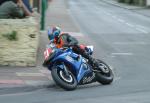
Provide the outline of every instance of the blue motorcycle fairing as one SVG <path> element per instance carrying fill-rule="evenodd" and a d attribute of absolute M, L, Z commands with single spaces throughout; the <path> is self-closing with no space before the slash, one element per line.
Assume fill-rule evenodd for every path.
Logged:
<path fill-rule="evenodd" d="M 82 62 L 81 60 L 82 63 L 79 69 L 78 68 L 78 72 L 77 79 L 78 83 L 82 84 L 81 81 L 85 76 L 86 75 L 91 75 L 93 73 L 90 66 L 86 63 L 83 57 L 82 58 Z"/>
<path fill-rule="evenodd" d="M 74 74 L 76 78 L 78 83 L 81 84 L 83 83 L 81 83 L 84 78 L 87 78 L 84 76 L 88 75 L 92 75 L 92 73 L 93 73 L 91 68 L 87 62 L 85 58 L 84 58 L 80 55 L 76 54 L 71 50 L 73 49 L 69 49 L 67 50 L 62 52 L 62 50 L 58 49 L 56 49 L 56 56 L 52 59 L 51 64 L 53 64 L 48 67 L 50 71 L 52 69 L 50 68 L 54 65 L 56 64 L 54 63 L 60 63 L 60 64 L 55 65 L 58 66 L 60 69 L 63 69 L 63 64 L 62 66 L 61 62 L 64 62 L 62 63 L 72 66 L 70 67 L 73 72 L 73 74 Z"/>
<path fill-rule="evenodd" d="M 51 69 L 51 68 L 57 61 L 57 63 L 62 62 L 66 63 L 64 64 L 69 64 L 74 72 L 75 73 L 72 73 L 77 75 L 78 71 L 78 67 L 79 69 L 81 65 L 81 59 L 80 57 L 77 61 L 77 59 L 79 55 L 74 53 L 70 51 L 68 51 L 64 52 L 59 55 L 58 54 L 59 54 L 59 52 L 62 52 L 60 51 L 58 52 L 57 50 L 57 54 L 55 55 L 58 55 L 58 56 L 56 56 L 51 62 L 51 66 L 50 64 L 48 68 L 49 68 L 50 71 Z"/>
<path fill-rule="evenodd" d="M 64 65 L 62 64 L 58 64 L 60 65 L 55 65 L 58 70 L 58 66 L 60 70 L 61 68 L 63 70 L 64 69 Z"/>
<path fill-rule="evenodd" d="M 73 66 L 74 64 L 74 68 L 80 68 L 81 63 L 81 59 L 78 59 L 78 60 L 73 57 L 72 58 L 72 54 L 68 52 L 69 53 L 64 53 L 60 55 L 53 59 L 53 63 L 55 60 L 55 62 L 58 61 L 64 61 L 62 62 L 67 63 Z M 77 57 L 76 56 L 76 58 L 77 58 Z"/>

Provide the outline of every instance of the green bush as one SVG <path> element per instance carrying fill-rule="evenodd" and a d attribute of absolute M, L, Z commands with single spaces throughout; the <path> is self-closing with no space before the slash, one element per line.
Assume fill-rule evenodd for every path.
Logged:
<path fill-rule="evenodd" d="M 133 4 L 135 5 L 139 5 L 139 0 L 133 0 Z"/>
<path fill-rule="evenodd" d="M 17 32 L 15 31 L 13 31 L 10 33 L 3 34 L 3 37 L 7 38 L 9 40 L 14 41 L 18 40 L 17 36 Z"/>
<path fill-rule="evenodd" d="M 118 2 L 123 3 L 126 1 L 124 0 L 118 0 Z"/>
<path fill-rule="evenodd" d="M 146 0 L 139 0 L 139 5 L 141 6 L 145 6 L 146 4 Z"/>
<path fill-rule="evenodd" d="M 125 0 L 125 3 L 129 4 L 133 4 L 133 0 Z"/>

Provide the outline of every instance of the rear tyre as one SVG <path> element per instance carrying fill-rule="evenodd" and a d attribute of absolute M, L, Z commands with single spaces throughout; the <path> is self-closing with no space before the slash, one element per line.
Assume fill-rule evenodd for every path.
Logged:
<path fill-rule="evenodd" d="M 103 70 L 100 72 L 96 72 L 96 80 L 100 83 L 104 85 L 111 84 L 113 80 L 114 76 L 112 71 L 108 65 L 104 62 L 98 59 L 97 58 L 97 62 L 99 66 L 99 69 Z"/>
<path fill-rule="evenodd" d="M 55 81 L 57 85 L 66 90 L 69 91 L 76 89 L 77 85 L 77 81 L 74 75 L 69 71 L 68 70 L 69 76 L 66 76 L 64 71 L 63 70 L 59 68 L 54 66 L 52 69 L 51 73 L 52 75 L 53 80 Z"/>

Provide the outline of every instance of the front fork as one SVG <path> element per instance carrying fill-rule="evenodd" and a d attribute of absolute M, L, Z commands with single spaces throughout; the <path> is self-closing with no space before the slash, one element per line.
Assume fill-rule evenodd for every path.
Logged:
<path fill-rule="evenodd" d="M 64 65 L 64 61 L 62 64 L 65 75 L 69 77 L 70 76 L 67 68 L 65 64 Z"/>

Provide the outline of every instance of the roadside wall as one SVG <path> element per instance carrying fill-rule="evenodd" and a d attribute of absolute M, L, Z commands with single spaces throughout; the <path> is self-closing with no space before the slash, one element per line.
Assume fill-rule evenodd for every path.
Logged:
<path fill-rule="evenodd" d="M 39 37 L 39 22 L 33 17 L 29 17 L 31 18 L 21 19 L 0 19 L 0 65 L 9 66 L 35 66 L 36 64 L 37 51 L 38 47 Z M 6 37 L 3 35 L 5 35 L 12 32 L 12 31 L 16 31 L 17 33 L 17 40 L 10 40 Z"/>

